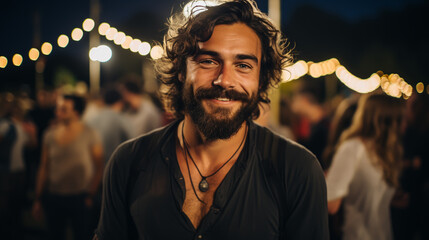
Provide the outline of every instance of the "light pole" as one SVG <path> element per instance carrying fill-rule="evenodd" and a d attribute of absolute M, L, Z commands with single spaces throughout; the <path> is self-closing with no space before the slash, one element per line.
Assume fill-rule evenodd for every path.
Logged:
<path fill-rule="evenodd" d="M 270 106 L 270 118 L 272 122 L 273 123 L 277 125 L 280 123 L 279 118 L 280 112 L 279 114 L 280 108 L 279 109 L 280 97 L 280 93 L 279 88 L 272 88 L 270 93 L 269 96 L 271 101 Z M 268 15 L 278 29 L 281 29 L 281 5 L 280 0 L 268 0 Z"/>
<path fill-rule="evenodd" d="M 94 61 L 90 60 L 89 63 L 90 90 L 90 95 L 94 96 L 98 95 L 100 88 L 100 62 L 98 61 Z M 99 0 L 91 0 L 90 3 L 90 17 L 94 20 L 96 28 L 99 24 L 100 9 Z M 100 42 L 100 37 L 97 31 L 95 30 L 94 30 L 90 32 L 89 39 L 89 49 L 99 46 Z"/>

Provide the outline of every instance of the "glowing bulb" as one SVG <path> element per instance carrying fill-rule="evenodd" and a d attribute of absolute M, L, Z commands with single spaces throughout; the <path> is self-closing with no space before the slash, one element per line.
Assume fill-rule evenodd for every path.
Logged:
<path fill-rule="evenodd" d="M 416 91 L 419 93 L 422 93 L 424 90 L 424 84 L 422 82 L 418 82 L 420 83 L 417 83 L 416 87 Z"/>
<path fill-rule="evenodd" d="M 114 39 L 114 43 L 118 45 L 120 45 L 124 42 L 126 37 L 125 33 L 121 32 L 118 32 L 115 37 Z"/>
<path fill-rule="evenodd" d="M 114 40 L 115 36 L 117 35 L 118 31 L 116 28 L 112 27 L 111 28 L 110 27 L 106 33 L 106 39 L 110 40 L 110 41 Z"/>
<path fill-rule="evenodd" d="M 6 57 L 2 56 L 0 56 L 0 68 L 5 68 L 7 65 L 8 61 Z"/>
<path fill-rule="evenodd" d="M 45 55 L 49 55 L 52 51 L 53 47 L 51 43 L 47 42 L 46 42 L 42 44 L 41 48 L 41 52 Z"/>
<path fill-rule="evenodd" d="M 108 46 L 104 45 L 100 45 L 100 46 L 92 48 L 89 53 L 89 56 L 92 61 L 95 61 L 106 62 L 110 60 L 112 56 L 112 52 L 110 48 Z"/>
<path fill-rule="evenodd" d="M 29 56 L 30 60 L 35 61 L 38 59 L 40 54 L 38 49 L 34 48 L 31 48 L 29 51 Z"/>
<path fill-rule="evenodd" d="M 72 39 L 75 41 L 79 41 L 81 40 L 83 36 L 83 32 L 82 29 L 79 28 L 75 28 L 75 30 L 74 28 L 71 34 Z"/>
<path fill-rule="evenodd" d="M 163 51 L 162 47 L 157 45 L 157 46 L 152 47 L 151 52 L 150 50 L 150 54 L 151 58 L 155 60 L 161 58 L 163 53 Z"/>
<path fill-rule="evenodd" d="M 125 40 L 121 45 L 123 49 L 129 49 L 130 47 L 131 41 L 132 43 L 133 38 L 129 36 L 127 36 L 126 35 Z"/>
<path fill-rule="evenodd" d="M 21 65 L 23 61 L 23 57 L 19 54 L 15 54 L 12 59 L 12 63 L 16 66 L 20 66 Z"/>
<path fill-rule="evenodd" d="M 137 52 L 139 51 L 139 47 L 141 43 L 142 42 L 138 39 L 135 39 L 131 41 L 130 46 L 130 50 L 133 52 Z"/>
<path fill-rule="evenodd" d="M 82 25 L 83 30 L 86 30 L 84 31 L 89 32 L 94 28 L 95 24 L 94 20 L 90 18 L 86 18 L 88 19 L 85 19 Z"/>
<path fill-rule="evenodd" d="M 305 61 L 301 60 L 294 64 L 283 69 L 282 74 L 282 78 L 284 82 L 291 81 L 299 78 L 308 73 L 308 65 Z"/>
<path fill-rule="evenodd" d="M 57 42 L 59 47 L 64 48 L 68 45 L 69 41 L 69 38 L 65 35 L 63 34 L 59 36 Z"/>
<path fill-rule="evenodd" d="M 138 51 L 140 55 L 144 56 L 150 53 L 151 47 L 149 43 L 147 42 L 142 42 L 139 47 L 139 50 Z"/>
<path fill-rule="evenodd" d="M 339 66 L 336 70 L 336 74 L 339 80 L 343 82 L 345 85 L 351 89 L 360 93 L 366 93 L 371 92 L 378 88 L 380 85 L 380 77 L 377 73 L 372 74 L 369 78 L 365 79 L 361 79 L 353 75 L 343 66 Z"/>
<path fill-rule="evenodd" d="M 101 23 L 98 28 L 98 31 L 100 35 L 106 35 L 106 32 L 110 29 L 110 25 L 107 23 Z"/>
<path fill-rule="evenodd" d="M 311 64 L 309 68 L 309 74 L 314 78 L 318 78 L 323 75 L 323 71 L 322 66 L 320 63 L 313 63 L 315 64 Z"/>

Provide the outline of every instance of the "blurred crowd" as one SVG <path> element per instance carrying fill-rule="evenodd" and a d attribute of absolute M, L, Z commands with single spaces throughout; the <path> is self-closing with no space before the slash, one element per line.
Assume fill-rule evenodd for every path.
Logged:
<path fill-rule="evenodd" d="M 101 201 L 102 172 L 111 155 L 117 146 L 127 140 L 149 132 L 172 121 L 157 97 L 144 91 L 142 77 L 126 76 L 113 84 L 103 86 L 99 96 L 66 93 L 60 89 L 40 89 L 33 98 L 26 92 L 0 92 L 0 235 L 2 239 L 74 239 L 90 239 L 98 220 Z M 407 100 L 396 99 L 380 93 L 362 94 L 353 93 L 339 94 L 328 99 L 323 88 L 308 81 L 303 82 L 281 97 L 279 107 L 279 119 L 272 119 L 269 105 L 261 105 L 261 116 L 254 121 L 271 129 L 283 137 L 296 141 L 306 147 L 316 155 L 326 175 L 330 216 L 330 239 L 346 239 L 360 221 L 368 221 L 376 227 L 374 231 L 391 232 L 391 236 L 382 233 L 379 239 L 429 239 L 429 163 L 427 147 L 429 146 L 429 95 L 415 93 Z M 365 215 L 357 217 L 353 212 L 355 208 L 364 208 Z"/>

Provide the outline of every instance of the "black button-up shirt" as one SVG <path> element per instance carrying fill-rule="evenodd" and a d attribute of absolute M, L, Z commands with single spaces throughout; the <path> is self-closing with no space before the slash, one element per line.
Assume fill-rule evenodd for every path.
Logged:
<path fill-rule="evenodd" d="M 262 128 L 249 121 L 249 129 L 246 143 L 237 160 L 215 192 L 212 207 L 196 229 L 182 209 L 185 197 L 185 183 L 176 158 L 177 131 L 178 121 L 161 130 L 125 143 L 118 148 L 106 167 L 104 179 L 102 212 L 96 233 L 99 239 L 206 239 L 280 239 L 281 235 L 289 239 L 328 239 L 326 191 L 324 176 L 316 158 L 301 146 L 286 140 L 286 150 L 284 169 L 285 193 L 286 199 L 279 199 L 273 192 L 273 183 L 261 164 L 261 146 L 257 146 L 257 128 Z M 133 159 L 145 162 L 134 183 L 130 183 L 130 168 L 134 168 Z M 155 135 L 159 144 L 153 146 Z M 285 209 L 286 214 L 281 214 L 279 209 Z M 142 152 L 141 148 L 152 148 Z M 131 191 L 127 191 L 131 185 Z"/>

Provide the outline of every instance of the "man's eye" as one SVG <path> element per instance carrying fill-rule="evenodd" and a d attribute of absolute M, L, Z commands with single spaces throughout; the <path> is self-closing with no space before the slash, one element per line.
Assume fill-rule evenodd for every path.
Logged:
<path fill-rule="evenodd" d="M 203 59 L 205 60 L 200 60 L 199 63 L 201 66 L 206 67 L 213 67 L 217 66 L 217 62 L 215 60 L 209 59 Z"/>
<path fill-rule="evenodd" d="M 248 70 L 252 69 L 252 66 L 248 64 L 242 63 L 238 64 L 237 63 L 237 67 L 244 70 Z"/>

